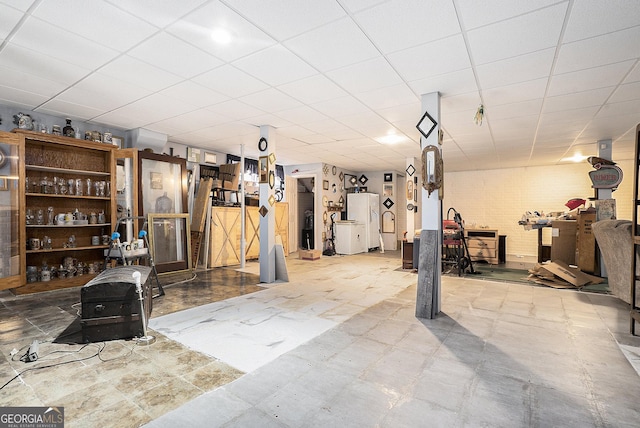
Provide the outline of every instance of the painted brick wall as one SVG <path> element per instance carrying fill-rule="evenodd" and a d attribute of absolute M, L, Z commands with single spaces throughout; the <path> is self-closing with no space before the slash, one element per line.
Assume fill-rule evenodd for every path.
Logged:
<path fill-rule="evenodd" d="M 553 166 L 513 168 L 506 169 L 457 172 L 445 173 L 445 197 L 443 202 L 444 218 L 449 207 L 454 207 L 462 216 L 467 228 L 474 226 L 488 226 L 493 229 L 498 229 L 501 235 L 507 235 L 507 260 L 519 260 L 518 256 L 524 256 L 527 261 L 535 261 L 537 257 L 537 231 L 524 231 L 518 222 L 525 211 L 568 211 L 564 204 L 573 197 L 587 199 L 595 194 L 587 173 L 593 169 L 588 163 L 584 163 Z M 624 177 L 621 185 L 613 194 L 617 207 L 617 215 L 619 219 L 632 219 L 633 168 L 632 161 L 623 161 L 618 164 L 623 169 Z"/>

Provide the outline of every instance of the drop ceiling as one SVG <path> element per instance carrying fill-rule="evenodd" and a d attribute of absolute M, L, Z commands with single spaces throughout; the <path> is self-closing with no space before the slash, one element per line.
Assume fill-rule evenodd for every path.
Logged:
<path fill-rule="evenodd" d="M 0 0 L 0 104 L 123 129 L 143 128 L 169 135 L 169 141 L 239 155 L 242 143 L 248 156 L 256 157 L 259 125 L 272 125 L 277 131 L 277 162 L 290 165 L 323 162 L 354 171 L 403 171 L 408 157 L 420 156 L 418 124 L 421 115 L 421 94 L 440 92 L 445 168 L 450 171 L 560 164 L 573 155 L 596 155 L 596 140 L 612 139 L 614 160 L 632 159 L 636 126 L 640 121 L 640 2 L 635 0 L 488 0 L 178 0 Z M 218 27 L 229 31 L 231 42 L 223 46 L 212 41 L 210 32 Z M 473 120 L 479 105 L 485 106 L 482 125 Z M 378 142 L 390 134 L 402 141 L 392 144 Z"/>

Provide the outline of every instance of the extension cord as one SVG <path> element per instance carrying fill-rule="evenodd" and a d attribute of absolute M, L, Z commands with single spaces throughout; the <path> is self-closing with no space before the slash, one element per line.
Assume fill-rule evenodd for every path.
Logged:
<path fill-rule="evenodd" d="M 27 361 L 32 362 L 36 361 L 38 358 L 39 343 L 35 339 L 29 347 L 27 354 Z"/>

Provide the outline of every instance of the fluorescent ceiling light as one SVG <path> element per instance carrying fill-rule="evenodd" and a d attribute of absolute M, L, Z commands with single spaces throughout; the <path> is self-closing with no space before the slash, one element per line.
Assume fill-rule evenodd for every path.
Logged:
<path fill-rule="evenodd" d="M 399 143 L 405 141 L 406 141 L 407 138 L 403 135 L 393 134 L 388 134 L 384 136 L 376 138 L 375 140 L 380 143 L 385 144 L 392 144 Z"/>
<path fill-rule="evenodd" d="M 566 162 L 572 162 L 579 163 L 585 161 L 588 157 L 589 156 L 584 156 L 578 153 L 570 157 L 562 158 L 561 161 Z"/>
<path fill-rule="evenodd" d="M 211 36 L 212 40 L 219 44 L 227 44 L 231 42 L 231 34 L 226 30 L 222 28 L 217 28 L 213 30 L 212 29 Z"/>

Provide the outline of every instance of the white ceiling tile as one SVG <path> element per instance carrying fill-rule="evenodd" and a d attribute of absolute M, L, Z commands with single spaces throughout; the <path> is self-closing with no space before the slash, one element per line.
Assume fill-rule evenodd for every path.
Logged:
<path fill-rule="evenodd" d="M 370 110 L 368 108 L 353 96 L 345 96 L 342 97 L 311 104 L 310 106 L 328 116 L 339 117 L 365 112 Z"/>
<path fill-rule="evenodd" d="M 284 42 L 284 45 L 320 71 L 325 72 L 376 57 L 379 53 L 369 40 L 349 18 L 343 18 L 308 32 Z"/>
<path fill-rule="evenodd" d="M 556 46 L 558 42 L 568 3 L 561 3 L 556 5 L 539 10 L 507 20 L 469 31 L 467 35 L 473 60 L 478 65 L 524 54 Z"/>
<path fill-rule="evenodd" d="M 592 38 L 571 43 L 563 44 L 560 49 L 554 72 L 557 73 L 564 73 L 591 68 L 597 66 L 615 63 L 640 57 L 640 43 L 636 42 L 640 39 L 640 25 L 632 28 Z"/>
<path fill-rule="evenodd" d="M 345 125 L 355 130 L 360 132 L 364 135 L 370 137 L 378 137 L 386 134 L 387 130 L 393 127 L 385 120 L 373 112 L 369 111 L 366 112 L 343 116 L 336 119 Z"/>
<path fill-rule="evenodd" d="M 542 106 L 542 98 L 510 104 L 496 105 L 485 111 L 486 116 L 490 118 L 491 121 L 495 120 L 508 119 L 520 116 L 537 115 L 540 113 Z"/>
<path fill-rule="evenodd" d="M 392 0 L 355 14 L 354 18 L 377 47 L 384 53 L 388 53 L 404 49 L 456 34 L 460 32 L 454 4 L 448 0 L 434 0 L 426 2 L 422 0 Z M 384 25 L 379 24 L 384 21 Z"/>
<path fill-rule="evenodd" d="M 189 14 L 182 20 L 167 27 L 166 31 L 225 61 L 232 61 L 273 45 L 275 41 L 258 28 L 252 25 L 232 10 L 218 1 L 211 1 Z M 232 39 L 230 43 L 223 45 L 214 42 L 211 37 L 211 30 L 220 28 L 230 33 Z"/>
<path fill-rule="evenodd" d="M 62 61 L 88 68 L 97 68 L 113 59 L 118 53 L 114 50 L 79 36 L 75 35 L 60 28 L 35 18 L 28 18 L 10 41 L 19 46 L 57 58 Z M 32 36 L 37 33 L 37 37 Z"/>
<path fill-rule="evenodd" d="M 608 87 L 580 92 L 576 92 L 564 95 L 555 96 L 546 98 L 543 111 L 545 113 L 550 113 L 558 111 L 568 110 L 586 107 L 599 106 L 603 104 L 612 93 L 615 87 Z"/>
<path fill-rule="evenodd" d="M 539 79 L 500 87 L 498 87 L 483 91 L 483 98 L 485 102 L 485 107 L 490 107 L 494 105 L 508 104 L 513 103 L 537 99 L 544 96 L 547 83 L 547 79 Z"/>
<path fill-rule="evenodd" d="M 277 129 L 278 137 L 282 135 L 287 137 L 294 136 L 310 135 L 311 134 L 318 133 L 307 128 L 297 125 L 289 125 L 291 126 L 280 127 Z"/>
<path fill-rule="evenodd" d="M 364 9 L 370 8 L 382 3 L 390 1 L 391 0 L 342 0 L 341 3 L 349 12 L 354 13 L 360 11 Z"/>
<path fill-rule="evenodd" d="M 299 124 L 304 126 L 307 123 L 311 122 L 315 122 L 326 118 L 325 115 L 307 106 L 300 106 L 295 108 L 279 111 L 276 115 L 290 122 Z"/>
<path fill-rule="evenodd" d="M 593 116 L 599 111 L 600 107 L 598 106 L 592 106 L 590 107 L 586 107 L 569 110 L 558 111 L 551 113 L 546 113 L 541 115 L 540 119 L 543 126 L 550 126 L 554 124 L 561 124 L 565 127 L 572 126 L 585 126 Z"/>
<path fill-rule="evenodd" d="M 197 83 L 233 98 L 238 97 L 266 89 L 268 86 L 262 82 L 242 71 L 230 65 L 225 65 L 191 79 Z"/>
<path fill-rule="evenodd" d="M 28 95 L 31 99 L 31 94 L 37 94 L 48 99 L 66 88 L 66 85 L 48 80 L 41 77 L 0 66 L 0 84 L 5 87 L 14 88 L 28 88 L 28 91 L 24 91 L 24 95 Z"/>
<path fill-rule="evenodd" d="M 0 52 L 0 66 L 22 73 L 32 76 L 36 76 L 47 82 L 55 82 L 52 88 L 46 91 L 48 93 L 55 93 L 61 89 L 76 82 L 91 73 L 91 69 L 76 65 L 42 53 L 38 52 L 9 43 Z M 22 84 L 15 82 L 18 87 L 25 85 L 30 86 L 31 84 L 23 80 Z M 4 85 L 9 84 L 5 80 Z"/>
<path fill-rule="evenodd" d="M 457 0 L 456 3 L 464 25 L 467 30 L 516 17 L 553 4 L 558 0 L 537 0 L 533 2 L 529 0 L 483 0 L 481 3 L 476 0 Z"/>
<path fill-rule="evenodd" d="M 110 3 L 133 15 L 141 18 L 160 28 L 167 26 L 207 1 L 208 0 L 182 0 L 178 1 L 172 0 L 138 0 L 134 1 L 128 0 L 106 0 Z"/>
<path fill-rule="evenodd" d="M 415 102 L 419 102 L 419 99 L 408 86 L 403 84 L 393 86 L 362 93 L 356 95 L 364 104 L 375 110 L 382 109 Z"/>
<path fill-rule="evenodd" d="M 254 117 L 265 113 L 264 111 L 237 100 L 232 99 L 230 100 L 209 106 L 205 109 L 228 117 L 229 117 L 237 121 L 252 117 Z"/>
<path fill-rule="evenodd" d="M 439 92 L 443 98 L 450 96 L 468 93 L 474 91 L 477 93 L 478 89 L 472 68 L 468 68 L 462 70 L 450 72 L 445 74 L 409 81 L 408 84 L 416 94 L 423 94 Z"/>
<path fill-rule="evenodd" d="M 268 125 L 277 128 L 290 126 L 293 124 L 287 120 L 280 117 L 274 114 L 264 113 L 264 114 L 249 118 L 242 122 L 253 125 L 257 127 L 264 125 Z"/>
<path fill-rule="evenodd" d="M 343 97 L 348 94 L 344 90 L 323 75 L 314 75 L 314 76 L 279 86 L 278 89 L 283 92 L 303 103 L 308 104 L 320 103 L 320 102 Z"/>
<path fill-rule="evenodd" d="M 28 109 L 32 110 L 37 106 L 46 101 L 50 97 L 25 91 L 6 86 L 0 85 L 0 102 L 5 105 L 16 106 L 20 108 L 25 107 Z M 0 82 L 3 82 L 2 76 L 0 73 Z M 20 100 L 20 102 L 15 102 L 16 98 Z"/>
<path fill-rule="evenodd" d="M 0 4 L 1 3 L 24 12 L 26 12 L 33 4 L 39 2 L 36 0 L 0 0 Z"/>
<path fill-rule="evenodd" d="M 10 33 L 21 19 L 23 15 L 20 11 L 8 6 L 0 4 L 0 40 L 5 39 Z"/>
<path fill-rule="evenodd" d="M 157 31 L 157 28 L 140 19 L 133 16 L 101 0 L 96 0 L 79 2 L 72 0 L 56 0 L 55 2 L 47 1 L 41 2 L 38 7 L 33 13 L 34 16 L 48 22 L 53 25 L 62 25 L 64 29 L 92 41 L 122 52 L 126 51 Z"/>
<path fill-rule="evenodd" d="M 470 113 L 472 117 L 474 116 L 477 108 L 481 103 L 481 99 L 477 91 L 467 93 L 441 98 L 441 115 L 446 119 L 448 116 L 458 112 L 463 112 L 466 114 Z"/>
<path fill-rule="evenodd" d="M 569 20 L 563 38 L 565 43 L 609 33 L 638 25 L 640 17 L 640 2 L 633 0 L 609 0 L 605 2 L 596 0 L 583 0 L 574 3 L 573 1 Z"/>
<path fill-rule="evenodd" d="M 189 78 L 222 65 L 222 61 L 215 57 L 181 40 L 174 36 L 164 32 L 160 32 L 137 46 L 127 53 L 128 55 L 159 68 L 185 78 Z"/>
<path fill-rule="evenodd" d="M 240 101 L 250 104 L 262 110 L 276 112 L 297 107 L 301 105 L 301 103 L 277 89 L 270 88 L 265 90 L 244 96 L 239 98 Z"/>
<path fill-rule="evenodd" d="M 396 105 L 392 107 L 379 109 L 378 112 L 383 118 L 392 123 L 403 121 L 409 119 L 414 122 L 413 127 L 416 125 L 424 113 L 421 110 L 421 105 L 419 99 L 414 102 L 408 103 L 406 104 Z"/>
<path fill-rule="evenodd" d="M 127 117 L 131 117 L 136 126 L 130 126 L 129 128 L 143 127 L 149 123 L 153 123 L 182 114 L 193 109 L 193 107 L 189 105 L 159 94 L 153 94 L 149 96 L 129 104 L 100 116 L 95 119 L 97 121 L 108 121 L 114 119 L 125 122 Z"/>
<path fill-rule="evenodd" d="M 158 91 L 175 84 L 182 80 L 180 77 L 127 55 L 123 55 L 100 69 L 101 73 L 106 75 L 152 91 Z"/>
<path fill-rule="evenodd" d="M 627 83 L 640 81 L 640 62 L 638 62 L 633 68 L 631 72 L 627 75 L 623 83 Z"/>
<path fill-rule="evenodd" d="M 123 105 L 128 104 L 151 94 L 149 90 L 128 83 L 100 73 L 94 73 L 63 92 L 57 98 L 59 100 L 81 105 L 86 105 L 104 112 L 115 109 Z"/>
<path fill-rule="evenodd" d="M 635 100 L 620 102 L 612 103 L 608 103 L 602 107 L 597 116 L 598 118 L 631 115 L 635 115 L 640 117 L 640 99 L 635 99 Z"/>
<path fill-rule="evenodd" d="M 640 82 L 627 83 L 629 84 L 620 85 L 615 91 L 612 96 L 608 101 L 611 103 L 615 103 L 625 101 L 636 100 L 640 100 Z"/>
<path fill-rule="evenodd" d="M 549 96 L 561 95 L 593 89 L 609 87 L 618 85 L 634 64 L 636 61 L 627 61 L 576 71 L 552 76 L 548 92 Z"/>
<path fill-rule="evenodd" d="M 405 80 L 412 81 L 470 68 L 471 64 L 463 37 L 459 34 L 446 38 L 389 54 L 387 57 L 394 68 Z"/>
<path fill-rule="evenodd" d="M 161 94 L 171 97 L 190 105 L 201 108 L 222 102 L 228 100 L 228 97 L 224 95 L 198 84 L 191 81 L 184 81 L 160 91 Z"/>
<path fill-rule="evenodd" d="M 232 4 L 235 10 L 268 34 L 280 41 L 285 40 L 333 21 L 345 15 L 345 11 L 341 8 L 339 3 L 335 2 L 286 0 L 273 0 L 266 2 L 247 0 L 234 0 Z"/>
<path fill-rule="evenodd" d="M 218 114 L 204 110 L 198 110 L 164 119 L 158 123 L 169 129 L 173 129 L 175 134 L 184 133 L 222 124 L 229 122 L 228 118 Z M 150 125 L 146 125 L 147 129 Z"/>
<path fill-rule="evenodd" d="M 481 65 L 476 67 L 476 72 L 482 89 L 489 89 L 495 87 L 541 78 L 549 76 L 555 55 L 555 48 L 551 48 L 535 52 Z"/>
<path fill-rule="evenodd" d="M 347 91 L 354 93 L 362 92 L 384 87 L 390 86 L 403 82 L 400 77 L 384 58 L 381 56 L 326 73 L 327 76 Z"/>
<path fill-rule="evenodd" d="M 275 45 L 240 59 L 233 62 L 233 65 L 243 71 L 272 86 L 276 86 L 312 76 L 317 73 L 312 67 L 290 51 L 285 48 L 281 45 Z"/>
<path fill-rule="evenodd" d="M 57 99 L 53 99 L 48 101 L 38 108 L 37 111 L 57 116 L 66 116 L 78 119 L 89 120 L 105 112 L 104 110 L 93 108 L 87 105 L 70 103 Z"/>

